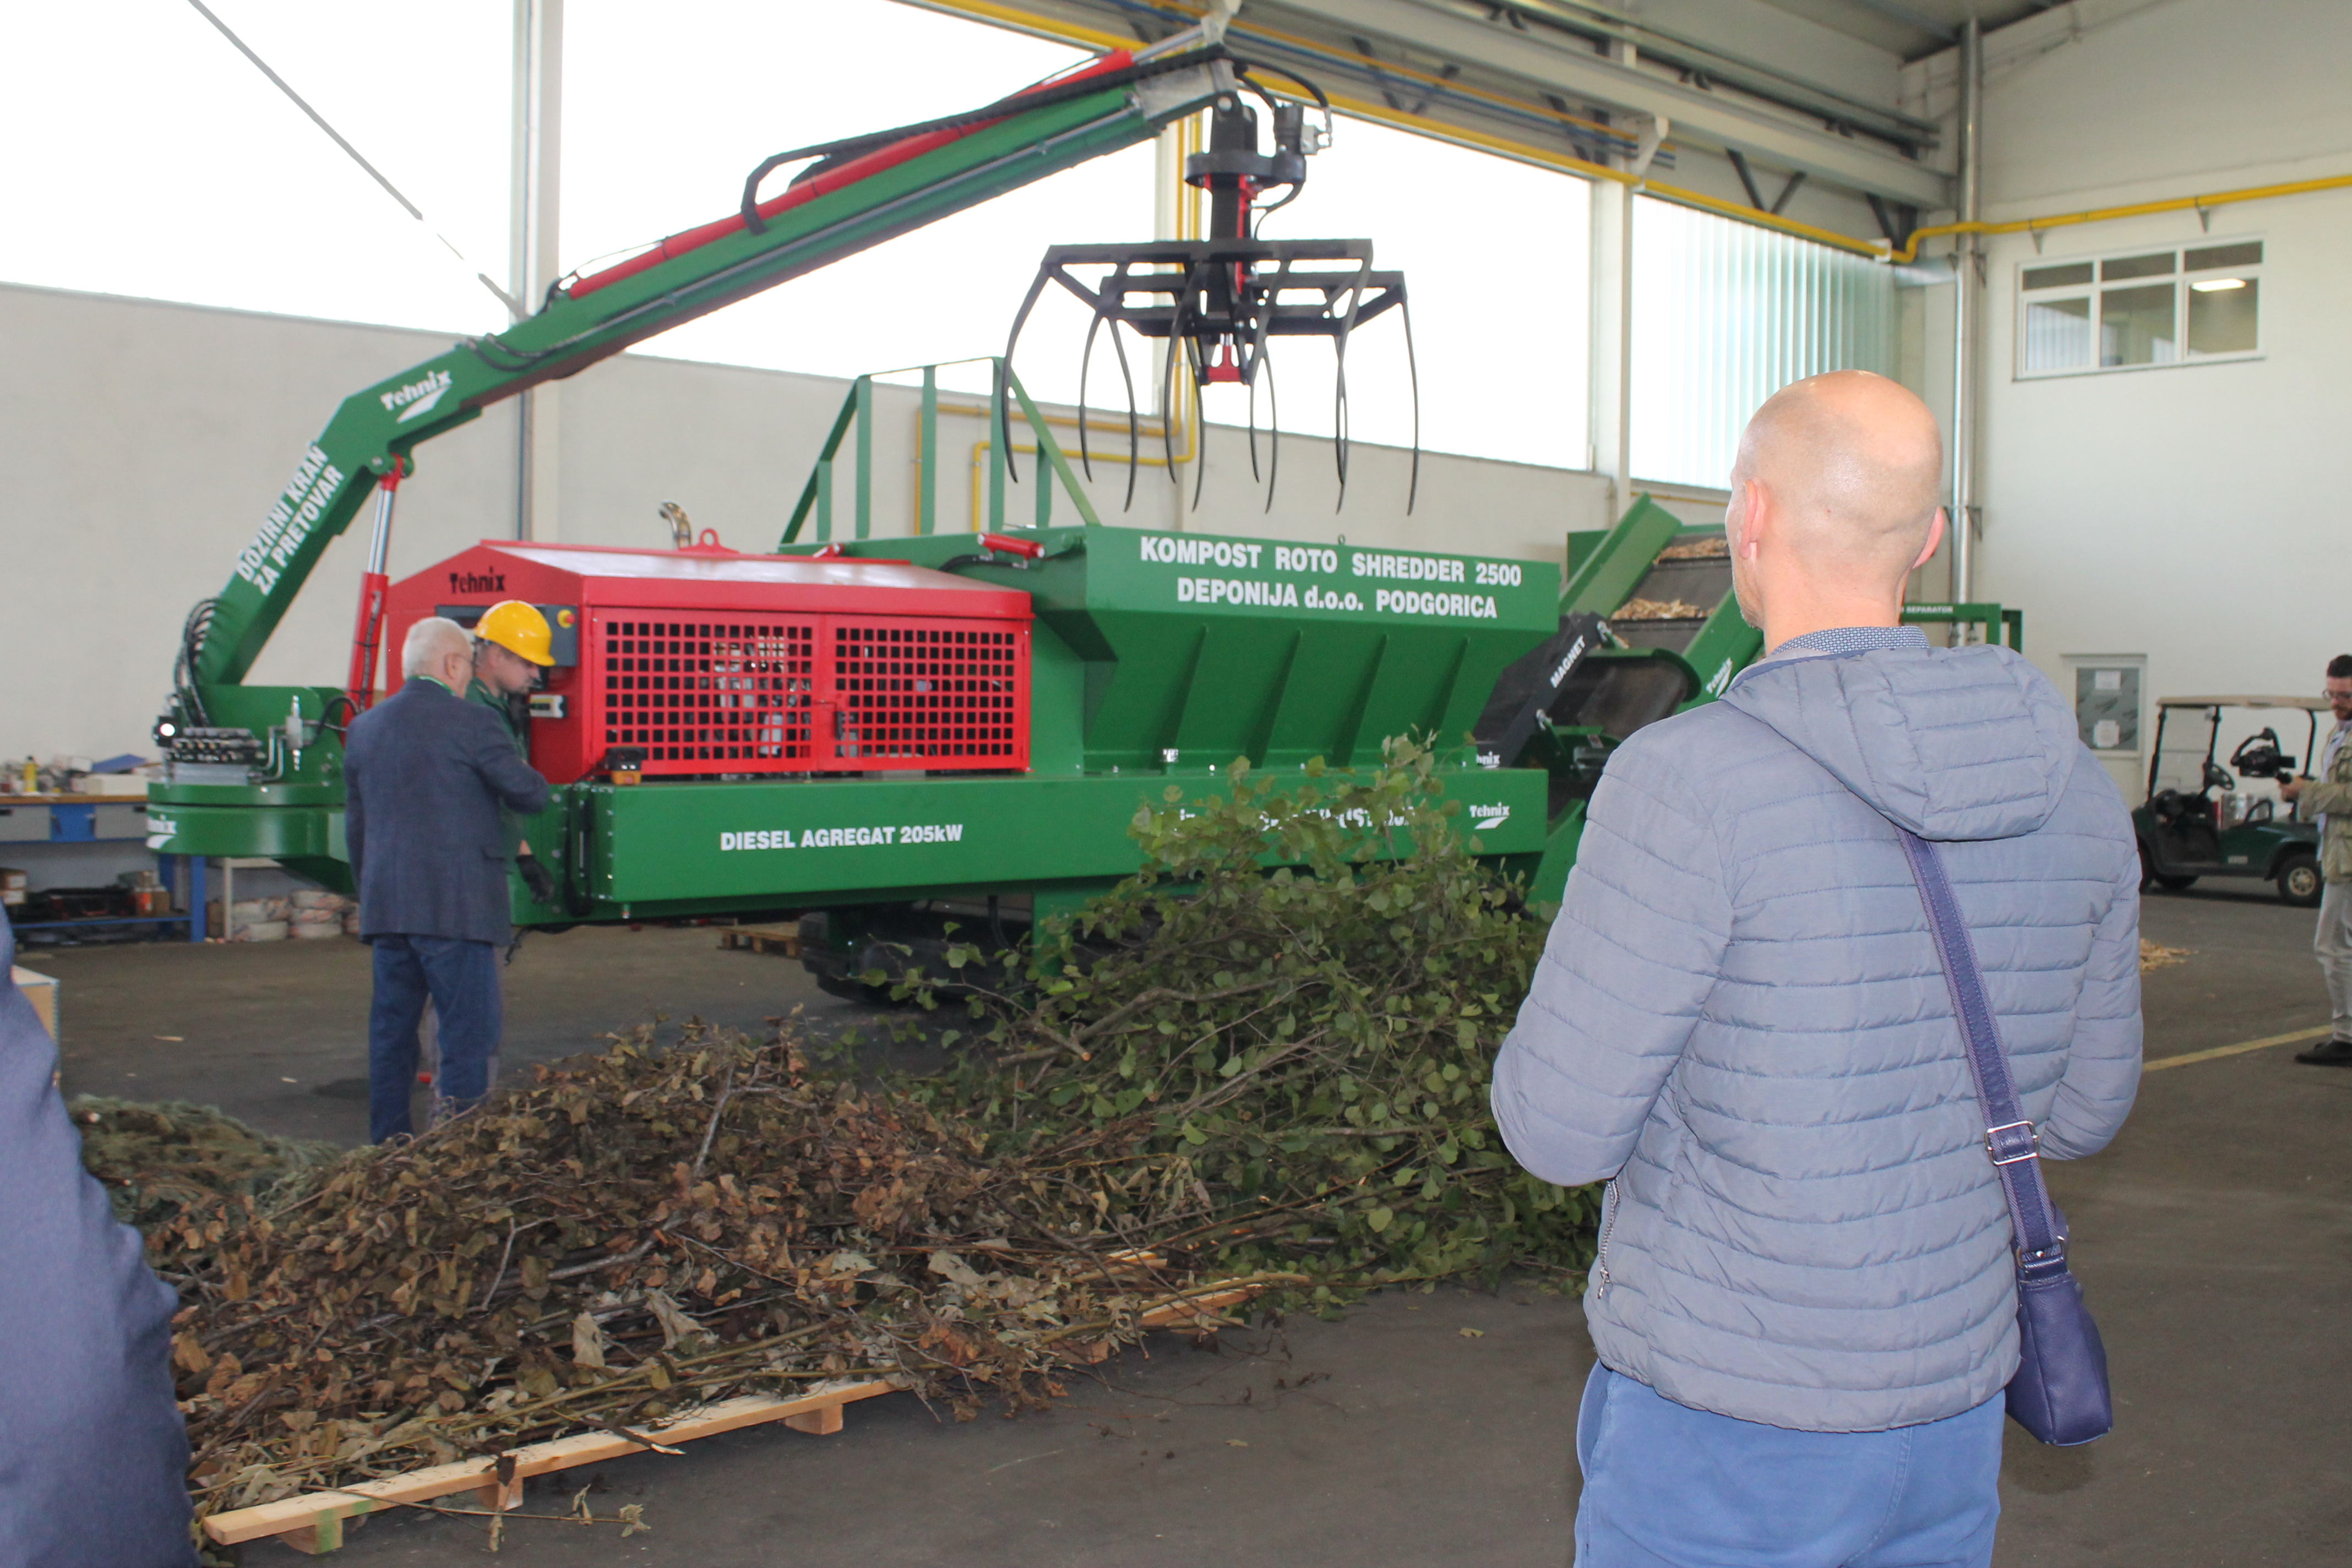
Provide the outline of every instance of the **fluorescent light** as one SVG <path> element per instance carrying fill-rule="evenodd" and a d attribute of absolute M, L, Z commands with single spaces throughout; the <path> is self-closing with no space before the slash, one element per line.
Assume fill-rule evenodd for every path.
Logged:
<path fill-rule="evenodd" d="M 2191 282 L 2189 286 L 2192 290 L 2200 292 L 2215 292 L 2237 289 L 2246 287 L 2246 280 L 2242 279 L 2217 279 Z"/>

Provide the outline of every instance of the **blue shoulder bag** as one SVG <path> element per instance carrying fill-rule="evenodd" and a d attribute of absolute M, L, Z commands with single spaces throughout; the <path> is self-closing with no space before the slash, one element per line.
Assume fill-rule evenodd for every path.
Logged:
<path fill-rule="evenodd" d="M 1972 1079 L 1986 1125 L 1986 1147 L 2003 1187 L 2014 1230 L 2021 1362 L 2006 1390 L 2006 1413 L 2038 1441 L 2057 1446 L 2083 1445 L 2106 1434 L 2114 1424 L 2105 1348 L 2068 1265 L 2063 1217 L 2051 1202 L 2039 1163 L 2037 1133 L 2017 1100 L 1967 927 L 1935 845 L 1895 825 L 1922 898 L 1963 1035 Z"/>

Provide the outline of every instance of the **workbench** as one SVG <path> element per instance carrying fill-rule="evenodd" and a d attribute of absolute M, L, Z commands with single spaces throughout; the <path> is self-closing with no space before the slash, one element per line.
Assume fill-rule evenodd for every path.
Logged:
<path fill-rule="evenodd" d="M 146 804 L 143 795 L 0 795 L 0 857 L 5 857 L 10 844 L 78 845 L 146 841 Z M 16 923 L 17 931 L 55 930 L 130 925 L 184 926 L 187 941 L 202 942 L 205 936 L 206 874 L 202 858 L 157 855 L 159 878 L 168 895 L 176 896 L 175 863 L 184 859 L 188 869 L 187 909 L 180 913 Z"/>

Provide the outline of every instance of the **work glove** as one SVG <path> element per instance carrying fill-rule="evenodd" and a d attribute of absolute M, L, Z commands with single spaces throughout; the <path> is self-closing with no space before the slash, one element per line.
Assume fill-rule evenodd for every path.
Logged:
<path fill-rule="evenodd" d="M 541 904 L 551 904 L 556 901 L 557 888 L 554 879 L 534 856 L 524 856 L 518 859 L 518 868 L 523 882 L 534 900 Z"/>

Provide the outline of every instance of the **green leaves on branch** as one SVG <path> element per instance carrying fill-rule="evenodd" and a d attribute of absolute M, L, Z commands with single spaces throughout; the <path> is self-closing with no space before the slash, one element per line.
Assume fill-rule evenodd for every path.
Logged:
<path fill-rule="evenodd" d="M 1171 1239 L 1204 1250 L 1207 1268 L 1301 1267 L 1327 1281 L 1317 1300 L 1360 1286 L 1536 1266 L 1570 1273 L 1589 1262 L 1597 1206 L 1590 1192 L 1559 1190 L 1524 1173 L 1503 1148 L 1486 1105 L 1491 1064 L 1538 957 L 1545 930 L 1524 916 L 1515 889 L 1474 858 L 1427 749 L 1391 741 L 1383 767 L 1360 776 L 1309 764 L 1300 775 L 1269 779 L 1236 763 L 1227 795 L 1142 810 L 1132 829 L 1147 858 L 1144 870 L 1062 929 L 1046 931 L 1018 972 L 968 956 L 955 982 L 978 1038 L 947 1079 L 906 1087 L 978 1125 L 997 1150 L 1101 1171 L 1106 1224 L 1165 1248 Z M 929 1007 L 953 1005 L 919 980 L 898 993 Z"/>

